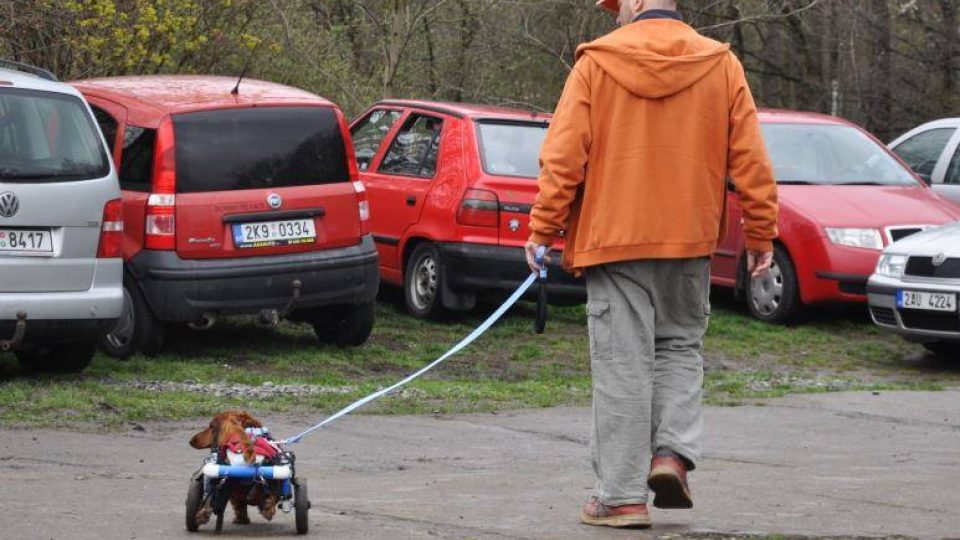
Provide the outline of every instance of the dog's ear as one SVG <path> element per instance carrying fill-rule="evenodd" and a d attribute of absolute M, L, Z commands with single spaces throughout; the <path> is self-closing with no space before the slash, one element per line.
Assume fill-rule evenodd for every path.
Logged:
<path fill-rule="evenodd" d="M 196 449 L 200 449 L 211 448 L 213 443 L 214 436 L 212 428 L 207 426 L 207 428 L 197 433 L 190 439 L 189 444 Z"/>
<path fill-rule="evenodd" d="M 262 423 L 250 415 L 245 412 L 241 412 L 236 415 L 237 420 L 243 428 L 258 428 L 262 427 Z"/>

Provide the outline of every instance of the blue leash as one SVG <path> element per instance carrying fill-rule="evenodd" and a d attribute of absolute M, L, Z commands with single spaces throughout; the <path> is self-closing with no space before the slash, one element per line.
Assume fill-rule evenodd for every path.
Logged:
<path fill-rule="evenodd" d="M 472 343 L 496 323 L 530 288 L 535 282 L 540 281 L 542 288 L 546 278 L 546 269 L 543 263 L 547 248 L 540 246 L 536 253 L 536 262 L 541 268 L 540 272 L 531 273 L 515 292 L 491 315 L 479 326 L 462 340 L 441 356 L 421 369 L 393 385 L 373 393 L 352 403 L 319 423 L 296 435 L 279 442 L 286 444 L 292 444 L 300 442 L 305 436 L 390 393 L 402 387 L 421 376 L 457 353 Z"/>

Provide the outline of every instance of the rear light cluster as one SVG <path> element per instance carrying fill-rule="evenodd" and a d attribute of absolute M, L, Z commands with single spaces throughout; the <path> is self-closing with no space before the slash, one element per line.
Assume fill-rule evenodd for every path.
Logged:
<path fill-rule="evenodd" d="M 370 215 L 370 210 L 368 197 L 363 183 L 359 181 L 354 181 L 353 184 L 354 189 L 357 195 L 360 224 L 362 237 L 370 233 L 370 227 L 369 223 Z"/>
<path fill-rule="evenodd" d="M 468 189 L 465 193 L 457 213 L 457 222 L 462 225 L 485 227 L 499 227 L 499 201 L 497 195 L 491 191 L 476 189 Z"/>
<path fill-rule="evenodd" d="M 115 199 L 107 202 L 104 207 L 103 212 L 101 229 L 97 257 L 100 258 L 120 258 L 122 254 L 123 234 L 122 207 L 122 203 L 120 199 Z"/>
<path fill-rule="evenodd" d="M 157 132 L 153 177 L 154 192 L 149 195 L 146 210 L 145 235 L 145 248 L 155 250 L 174 250 L 176 245 L 175 237 L 176 227 L 175 219 L 176 201 L 176 180 L 173 123 L 168 119 L 161 123 Z"/>

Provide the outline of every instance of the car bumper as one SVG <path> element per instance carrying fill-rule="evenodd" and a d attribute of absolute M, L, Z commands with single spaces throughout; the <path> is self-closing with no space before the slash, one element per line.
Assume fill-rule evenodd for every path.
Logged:
<path fill-rule="evenodd" d="M 947 313 L 899 309 L 896 304 L 897 290 L 906 289 L 913 291 L 950 292 L 960 294 L 960 283 L 955 280 L 945 280 L 941 282 L 929 282 L 900 279 L 873 275 L 868 282 L 867 291 L 869 307 L 872 319 L 877 325 L 891 330 L 909 339 L 919 341 L 940 341 L 947 340 L 960 342 L 960 312 Z"/>
<path fill-rule="evenodd" d="M 513 291 L 531 274 L 522 248 L 463 243 L 439 243 L 438 247 L 445 271 L 444 280 L 453 291 L 469 291 L 494 290 Z M 548 297 L 551 302 L 558 301 L 562 303 L 585 302 L 587 297 L 584 278 L 577 278 L 565 271 L 557 263 L 560 259 L 560 253 L 552 253 L 551 258 L 554 262 L 548 266 Z"/>
<path fill-rule="evenodd" d="M 372 238 L 366 235 L 360 244 L 344 248 L 286 255 L 237 259 L 182 259 L 174 252 L 145 250 L 129 261 L 128 268 L 136 279 L 153 313 L 161 320 L 169 322 L 187 322 L 199 319 L 205 313 L 230 314 L 247 314 L 266 309 L 285 309 L 288 305 L 294 310 L 341 304 L 353 304 L 374 301 L 379 287 L 378 258 Z M 301 283 L 299 296 L 294 300 L 294 280 Z"/>
<path fill-rule="evenodd" d="M 48 292 L 0 293 L 0 321 L 14 321 L 19 313 L 25 313 L 28 321 L 39 320 L 88 320 L 115 319 L 119 317 L 122 310 L 123 301 L 122 284 L 123 262 L 119 259 L 97 259 L 92 286 L 88 290 L 73 292 Z"/>
<path fill-rule="evenodd" d="M 866 287 L 869 276 L 873 273 L 880 255 L 880 251 L 834 245 L 825 238 L 817 239 L 794 247 L 790 254 L 795 258 L 797 268 L 802 300 L 806 304 L 835 303 L 833 302 L 865 303 L 867 299 Z"/>

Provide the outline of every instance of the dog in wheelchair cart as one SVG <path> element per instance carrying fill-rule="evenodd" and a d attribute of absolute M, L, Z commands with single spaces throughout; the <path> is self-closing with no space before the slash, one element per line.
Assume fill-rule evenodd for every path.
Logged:
<path fill-rule="evenodd" d="M 186 502 L 186 527 L 192 533 L 216 515 L 216 531 L 221 532 L 227 502 L 234 508 L 234 524 L 250 524 L 247 506 L 256 506 L 267 521 L 272 520 L 278 507 L 285 513 L 295 510 L 296 531 L 300 534 L 307 534 L 309 525 L 307 514 L 310 506 L 305 479 L 298 479 L 295 474 L 295 454 L 273 439 L 262 423 L 245 412 L 227 411 L 214 417 L 207 428 L 195 434 L 190 441 L 191 446 L 198 449 L 210 449 L 210 453 L 199 470 L 191 477 Z"/>

